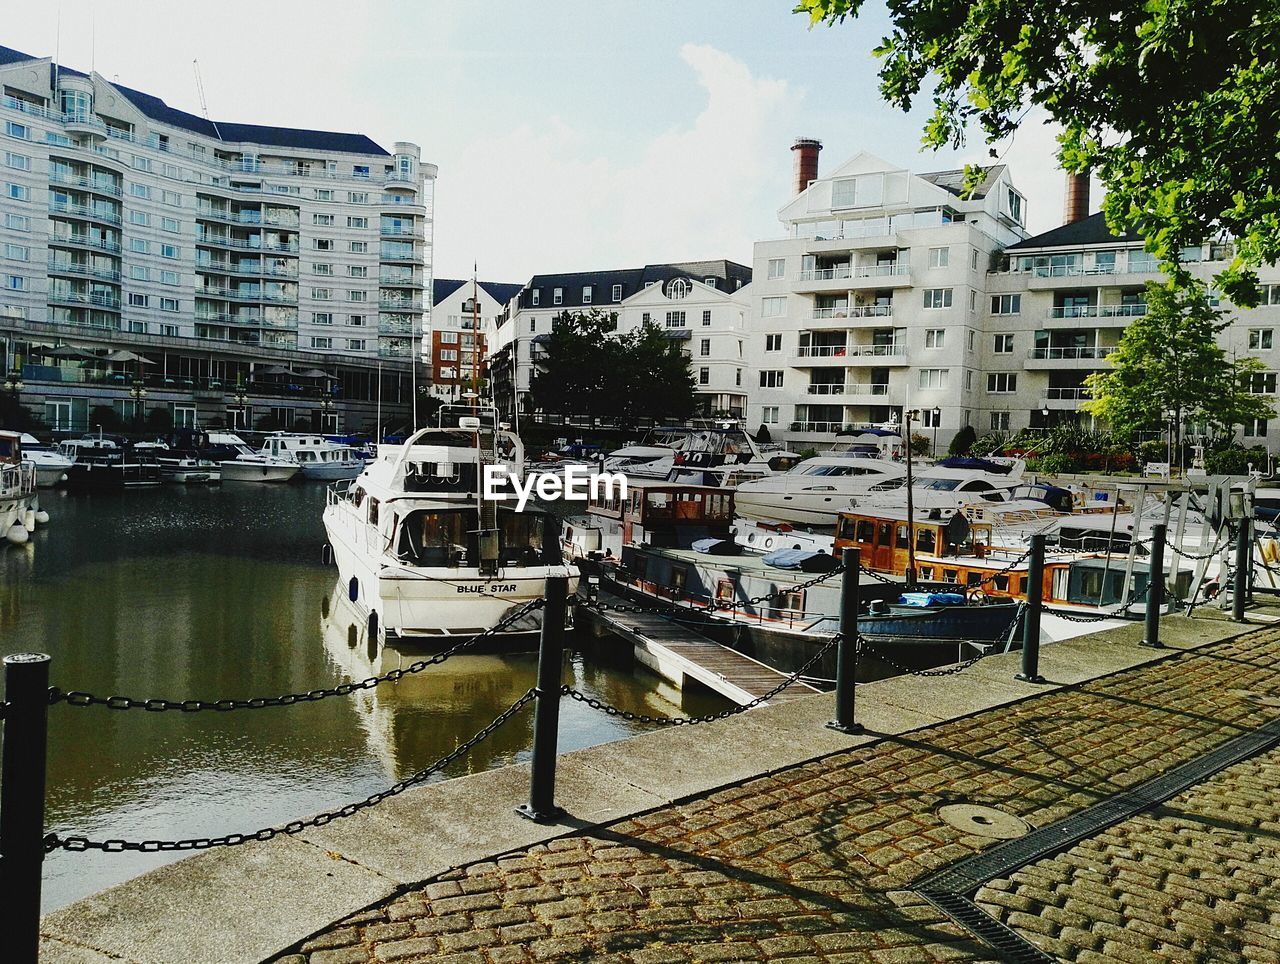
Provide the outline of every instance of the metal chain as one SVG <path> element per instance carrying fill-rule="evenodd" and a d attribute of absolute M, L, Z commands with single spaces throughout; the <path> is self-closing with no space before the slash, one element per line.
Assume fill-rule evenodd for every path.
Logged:
<path fill-rule="evenodd" d="M 679 726 L 706 723 L 733 717 L 765 703 L 799 680 L 829 652 L 842 637 L 837 634 L 796 671 L 766 693 L 745 704 L 735 706 L 720 712 L 696 717 L 656 717 L 624 710 L 583 693 L 566 684 L 561 687 L 561 693 L 592 708 L 628 721 L 661 726 Z"/>
<path fill-rule="evenodd" d="M 881 660 L 902 674 L 923 677 L 941 677 L 955 675 L 984 659 L 1001 651 L 994 647 L 971 658 L 942 668 L 921 670 L 913 669 L 881 652 L 864 636 L 859 636 L 859 653 L 864 652 Z M 1016 627 L 1026 608 L 1027 603 L 1020 603 L 1012 621 L 1008 626 L 997 638 L 1002 637 L 1007 639 Z"/>
<path fill-rule="evenodd" d="M 532 687 L 487 725 L 459 746 L 427 767 L 381 791 L 332 811 L 324 812 L 303 820 L 295 820 L 282 826 L 265 828 L 248 834 L 233 833 L 217 837 L 174 840 L 129 841 L 117 839 L 93 840 L 83 836 L 63 836 L 55 832 L 45 835 L 44 848 L 46 853 L 56 850 L 74 851 L 99 850 L 110 853 L 130 851 L 144 852 L 193 851 L 235 846 L 252 841 L 266 841 L 281 835 L 295 835 L 307 829 L 324 826 L 334 820 L 349 816 L 374 806 L 421 783 L 482 743 L 535 698 L 537 692 Z"/>
<path fill-rule="evenodd" d="M 64 692 L 55 687 L 49 689 L 50 704 L 64 703 L 77 707 L 100 705 L 115 710 L 140 709 L 152 712 L 170 711 L 195 712 L 211 710 L 220 712 L 292 705 L 319 700 L 334 696 L 345 696 L 357 691 L 371 689 L 384 682 L 394 682 L 439 664 L 500 632 L 527 614 L 543 607 L 546 602 L 540 598 L 530 602 L 489 629 L 463 640 L 440 652 L 402 668 L 394 669 L 380 675 L 301 693 L 243 699 L 204 700 L 200 699 L 172 700 L 161 698 L 139 699 L 118 695 L 104 697 L 81 691 Z"/>
<path fill-rule="evenodd" d="M 1085 615 L 1055 608 L 1043 607 L 1041 612 L 1076 623 L 1089 623 L 1098 622 L 1123 616 L 1134 605 L 1146 596 L 1150 588 L 1150 583 L 1139 592 L 1133 593 L 1115 609 L 1109 612 Z"/>
<path fill-rule="evenodd" d="M 1186 552 L 1179 547 L 1171 544 L 1169 548 L 1175 554 L 1190 561 L 1201 561 L 1211 559 L 1217 556 L 1225 547 L 1229 540 L 1225 538 L 1218 542 L 1216 546 L 1208 552 L 1203 554 L 1195 554 Z"/>
<path fill-rule="evenodd" d="M 757 606 L 761 603 L 772 601 L 786 595 L 803 591 L 827 581 L 843 573 L 846 568 L 841 564 L 835 568 L 805 582 L 791 586 L 780 586 L 768 593 L 742 600 L 734 600 L 731 606 L 727 606 L 714 599 L 695 605 L 681 606 L 679 600 L 672 600 L 672 605 L 690 612 L 715 614 L 730 609 L 741 607 Z M 605 603 L 598 600 L 579 601 L 582 607 L 602 612 L 620 612 L 638 614 L 670 615 L 670 607 L 660 607 L 626 603 Z"/>

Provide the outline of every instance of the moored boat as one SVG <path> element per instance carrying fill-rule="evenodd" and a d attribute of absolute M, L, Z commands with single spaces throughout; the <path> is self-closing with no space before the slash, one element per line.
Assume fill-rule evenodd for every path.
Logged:
<path fill-rule="evenodd" d="M 124 439 L 99 433 L 76 439 L 65 440 L 59 444 L 59 451 L 73 459 L 74 463 L 67 474 L 69 488 L 102 489 L 130 489 L 160 486 L 162 480 L 160 464 L 154 451 L 134 445 Z"/>
<path fill-rule="evenodd" d="M 274 433 L 266 438 L 259 452 L 264 457 L 296 462 L 303 477 L 316 480 L 333 481 L 354 479 L 363 471 L 367 463 L 363 453 L 352 446 L 334 442 L 320 435 Z"/>
<path fill-rule="evenodd" d="M 73 459 L 58 451 L 55 447 L 41 443 L 33 436 L 23 432 L 20 439 L 23 457 L 35 465 L 36 481 L 37 487 L 51 487 L 64 483 L 73 463 Z"/>
<path fill-rule="evenodd" d="M 19 545 L 26 543 L 37 526 L 48 521 L 48 514 L 40 508 L 36 479 L 36 465 L 25 456 L 20 435 L 14 432 L 0 430 L 0 535 L 9 543 Z"/>

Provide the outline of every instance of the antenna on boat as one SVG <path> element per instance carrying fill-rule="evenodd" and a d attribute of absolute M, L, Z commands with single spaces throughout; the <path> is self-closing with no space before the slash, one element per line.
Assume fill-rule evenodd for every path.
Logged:
<path fill-rule="evenodd" d="M 474 397 L 472 404 L 473 410 L 478 410 L 479 400 L 478 356 L 479 352 L 479 340 L 478 287 L 478 261 L 473 261 L 472 334 L 472 393 Z"/>
<path fill-rule="evenodd" d="M 382 380 L 382 364 L 379 360 L 377 368 L 377 389 L 376 412 L 376 430 L 377 444 L 381 445 L 383 436 L 381 418 Z"/>

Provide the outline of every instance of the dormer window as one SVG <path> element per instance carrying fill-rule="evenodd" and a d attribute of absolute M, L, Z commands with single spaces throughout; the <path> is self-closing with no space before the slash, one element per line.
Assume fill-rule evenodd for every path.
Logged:
<path fill-rule="evenodd" d="M 530 296 L 531 296 L 530 301 L 531 306 L 539 306 L 540 302 L 540 289 L 535 288 L 531 289 Z"/>
<path fill-rule="evenodd" d="M 582 305 L 591 304 L 593 296 L 593 286 L 587 285 L 582 287 Z"/>
<path fill-rule="evenodd" d="M 669 282 L 666 291 L 667 297 L 673 300 L 678 300 L 686 298 L 689 294 L 691 290 L 690 282 L 686 279 L 682 278 L 676 278 Z"/>

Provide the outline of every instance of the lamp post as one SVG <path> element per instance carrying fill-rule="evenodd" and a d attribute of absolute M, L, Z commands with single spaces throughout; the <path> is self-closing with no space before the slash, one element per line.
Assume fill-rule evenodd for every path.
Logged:
<path fill-rule="evenodd" d="M 134 382 L 128 393 L 133 402 L 133 416 L 135 424 L 140 424 L 142 420 L 140 412 L 140 407 L 145 400 L 148 394 L 148 390 L 139 382 Z"/>
<path fill-rule="evenodd" d="M 1043 429 L 1047 432 L 1050 427 L 1049 422 L 1050 410 L 1046 404 L 1042 406 L 1041 413 L 1044 424 Z"/>
<path fill-rule="evenodd" d="M 321 402 L 320 431 L 323 433 L 327 424 L 334 414 L 335 404 L 331 398 L 325 397 Z M 337 427 L 334 423 L 334 431 L 337 432 Z"/>
<path fill-rule="evenodd" d="M 940 407 L 936 406 L 932 409 L 933 435 L 933 442 L 932 449 L 935 459 L 937 455 L 937 438 L 939 425 L 942 412 Z"/>
<path fill-rule="evenodd" d="M 248 400 L 247 392 L 238 386 L 233 396 L 233 430 L 246 427 L 245 422 L 246 408 Z"/>
<path fill-rule="evenodd" d="M 24 420 L 21 417 L 21 410 L 19 402 L 19 395 L 25 387 L 19 371 L 13 370 L 7 375 L 3 384 L 3 388 L 7 396 L 11 401 L 14 412 L 14 427 Z"/>
<path fill-rule="evenodd" d="M 916 573 L 914 519 L 912 463 L 912 436 L 911 427 L 912 421 L 919 419 L 919 410 L 904 410 L 903 419 L 906 441 L 906 499 L 908 550 L 908 566 L 904 575 L 907 589 L 913 589 L 916 584 Z"/>

